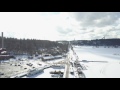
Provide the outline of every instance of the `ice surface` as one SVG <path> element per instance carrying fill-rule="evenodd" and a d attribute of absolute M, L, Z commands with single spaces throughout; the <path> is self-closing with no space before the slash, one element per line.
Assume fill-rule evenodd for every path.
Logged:
<path fill-rule="evenodd" d="M 86 60 L 89 62 L 79 62 L 85 67 L 86 67 L 87 70 L 83 70 L 84 74 L 85 74 L 86 78 L 120 78 L 120 56 L 116 56 L 112 54 L 116 53 L 120 54 L 120 48 L 102 48 L 104 47 L 99 48 L 85 47 L 78 47 L 74 48 L 74 49 L 77 54 L 79 58 L 79 61 Z M 106 61 L 107 62 L 102 62 L 102 61 Z"/>

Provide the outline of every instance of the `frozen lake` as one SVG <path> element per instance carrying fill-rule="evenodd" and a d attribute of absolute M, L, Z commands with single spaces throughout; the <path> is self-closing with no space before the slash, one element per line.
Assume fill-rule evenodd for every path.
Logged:
<path fill-rule="evenodd" d="M 86 78 L 120 78 L 120 48 L 106 48 L 102 47 L 98 48 L 88 47 L 75 47 L 74 49 L 77 54 L 79 58 L 79 61 L 86 60 L 89 62 L 80 62 L 82 65 L 83 66 L 87 69 L 82 71 L 85 73 L 83 74 L 85 74 Z M 105 61 L 106 62 L 101 62 L 101 61 Z"/>

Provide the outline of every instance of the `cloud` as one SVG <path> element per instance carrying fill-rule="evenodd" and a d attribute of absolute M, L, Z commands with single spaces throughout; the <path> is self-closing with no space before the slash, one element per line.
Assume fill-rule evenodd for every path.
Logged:
<path fill-rule="evenodd" d="M 41 39 L 52 40 L 73 40 L 74 38 L 77 39 L 81 40 L 84 39 L 99 39 L 106 35 L 106 38 L 114 38 L 112 37 L 120 38 L 120 12 L 0 12 L 0 31 L 3 32 L 6 37 L 25 38 Z"/>
<path fill-rule="evenodd" d="M 65 29 L 61 27 L 57 27 L 57 29 L 56 30 L 60 33 L 65 35 L 70 33 L 71 31 L 72 33 L 72 29 L 66 28 L 68 29 Z"/>
<path fill-rule="evenodd" d="M 80 30 L 77 30 L 75 31 L 81 34 L 85 34 L 81 36 L 85 37 L 86 35 L 86 39 L 100 38 L 106 35 L 107 38 L 119 37 L 120 39 L 119 35 L 120 31 L 120 13 L 118 12 L 71 12 L 69 13 L 72 19 L 73 18 L 80 24 L 78 25 L 82 27 L 78 29 Z M 93 35 L 95 36 L 92 36 Z"/>
<path fill-rule="evenodd" d="M 72 17 L 76 19 L 77 21 L 81 22 L 82 27 L 83 26 L 87 26 L 88 27 L 89 26 L 94 27 L 92 26 L 97 27 L 103 27 L 109 25 L 114 25 L 116 22 L 120 17 L 120 13 L 118 12 L 76 12 L 74 13 L 70 13 Z"/>

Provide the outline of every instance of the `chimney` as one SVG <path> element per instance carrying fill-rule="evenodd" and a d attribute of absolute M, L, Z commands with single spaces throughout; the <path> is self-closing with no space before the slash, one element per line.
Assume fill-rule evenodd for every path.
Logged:
<path fill-rule="evenodd" d="M 4 48 L 4 42 L 3 31 L 2 34 L 2 48 Z"/>

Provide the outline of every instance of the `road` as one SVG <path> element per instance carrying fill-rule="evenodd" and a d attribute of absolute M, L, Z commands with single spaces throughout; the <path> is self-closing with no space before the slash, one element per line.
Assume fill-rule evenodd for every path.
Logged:
<path fill-rule="evenodd" d="M 69 78 L 69 71 L 70 69 L 69 58 L 67 58 L 68 63 L 67 64 L 66 74 L 65 78 Z"/>

